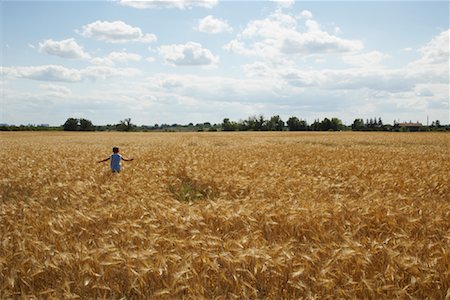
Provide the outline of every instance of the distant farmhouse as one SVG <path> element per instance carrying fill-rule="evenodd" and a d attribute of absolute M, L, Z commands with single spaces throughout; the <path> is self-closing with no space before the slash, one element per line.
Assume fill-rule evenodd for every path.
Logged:
<path fill-rule="evenodd" d="M 411 132 L 415 132 L 419 131 L 419 128 L 423 126 L 422 123 L 416 122 L 417 123 L 407 122 L 405 123 L 400 123 L 398 124 L 400 128 L 404 128 Z"/>

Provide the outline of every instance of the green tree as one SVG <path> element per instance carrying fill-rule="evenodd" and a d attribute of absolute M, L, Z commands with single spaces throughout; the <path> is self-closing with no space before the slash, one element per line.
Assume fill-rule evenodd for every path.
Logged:
<path fill-rule="evenodd" d="M 320 125 L 321 127 L 321 121 L 320 123 L 319 119 L 315 120 L 314 121 L 311 125 L 310 127 L 312 129 L 310 130 L 317 131 L 321 130 Z"/>
<path fill-rule="evenodd" d="M 64 131 L 77 131 L 79 128 L 79 120 L 75 118 L 68 118 L 64 124 L 63 123 L 63 127 Z"/>
<path fill-rule="evenodd" d="M 332 129 L 332 124 L 330 119 L 326 118 L 324 118 L 324 119 L 321 123 L 320 121 L 319 130 L 323 131 L 327 131 Z"/>
<path fill-rule="evenodd" d="M 236 131 L 238 128 L 237 123 L 233 122 L 230 121 L 229 118 L 225 118 L 223 121 L 222 126 L 222 130 L 225 131 Z"/>
<path fill-rule="evenodd" d="M 265 130 L 267 130 L 267 121 L 265 120 L 263 115 L 260 115 L 256 120 L 255 126 L 254 130 L 260 131 Z"/>
<path fill-rule="evenodd" d="M 290 131 L 299 131 L 300 125 L 300 121 L 297 117 L 293 116 L 291 117 L 290 117 L 286 123 Z"/>
<path fill-rule="evenodd" d="M 285 123 L 282 120 L 279 115 L 278 115 L 270 117 L 270 120 L 267 121 L 266 126 L 267 130 L 272 131 L 282 131 L 284 128 Z"/>
<path fill-rule="evenodd" d="M 344 129 L 344 126 L 342 122 L 339 118 L 332 118 L 330 122 L 331 122 L 331 128 L 329 128 L 335 131 L 339 131 Z"/>
<path fill-rule="evenodd" d="M 119 131 L 131 131 L 137 126 L 131 123 L 131 118 L 127 118 L 125 119 L 120 121 L 120 123 L 116 125 L 116 129 Z"/>
<path fill-rule="evenodd" d="M 82 131 L 94 131 L 94 127 L 91 121 L 83 118 L 79 119 L 79 121 L 80 126 L 79 129 Z"/>
<path fill-rule="evenodd" d="M 381 117 L 379 117 L 378 121 L 378 125 L 377 123 L 378 127 L 381 127 L 379 128 L 383 127 L 383 123 Z"/>
<path fill-rule="evenodd" d="M 440 121 L 438 120 L 434 121 L 433 120 L 431 127 L 433 127 L 440 128 L 441 126 Z"/>
<path fill-rule="evenodd" d="M 363 119 L 355 119 L 352 125 L 352 129 L 353 131 L 357 131 L 364 130 L 365 129 L 365 125 Z"/>
<path fill-rule="evenodd" d="M 308 129 L 308 125 L 306 121 L 305 120 L 301 120 L 294 116 L 292 117 L 290 117 L 286 123 L 287 126 L 290 131 L 307 131 Z"/>

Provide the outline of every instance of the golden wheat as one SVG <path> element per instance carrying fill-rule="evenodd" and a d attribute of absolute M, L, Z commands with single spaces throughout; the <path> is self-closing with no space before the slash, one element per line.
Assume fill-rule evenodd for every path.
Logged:
<path fill-rule="evenodd" d="M 450 299 L 450 213 L 449 150 L 450 134 L 346 133 L 78 133 L 51 133 L 2 133 L 0 137 L 0 298 L 124 298 L 260 299 L 409 298 Z M 123 156 L 136 158 L 133 162 L 125 162 L 121 174 L 111 174 L 107 164 L 95 163 L 108 155 L 113 145 L 120 145 Z"/>

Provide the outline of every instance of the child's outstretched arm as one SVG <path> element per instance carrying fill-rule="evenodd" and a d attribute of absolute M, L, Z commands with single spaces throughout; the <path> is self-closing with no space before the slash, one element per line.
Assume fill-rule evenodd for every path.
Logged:
<path fill-rule="evenodd" d="M 134 159 L 133 158 L 127 159 L 122 157 L 122 160 L 127 161 L 133 161 Z"/>
<path fill-rule="evenodd" d="M 98 161 L 98 163 L 105 162 L 111 159 L 110 158 L 109 156 L 108 158 Z"/>

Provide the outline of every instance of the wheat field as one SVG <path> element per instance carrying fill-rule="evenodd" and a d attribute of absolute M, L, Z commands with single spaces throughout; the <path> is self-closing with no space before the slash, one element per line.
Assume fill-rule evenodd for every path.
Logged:
<path fill-rule="evenodd" d="M 0 173 L 0 299 L 10 298 L 207 299 L 329 299 L 344 298 L 389 299 L 450 299 L 450 135 L 435 133 L 259 133 L 33 133 L 0 133 Z M 124 163 L 121 174 L 112 174 L 107 163 L 96 163 L 111 154 L 111 147 L 118 145 L 123 157 L 135 159 Z"/>

